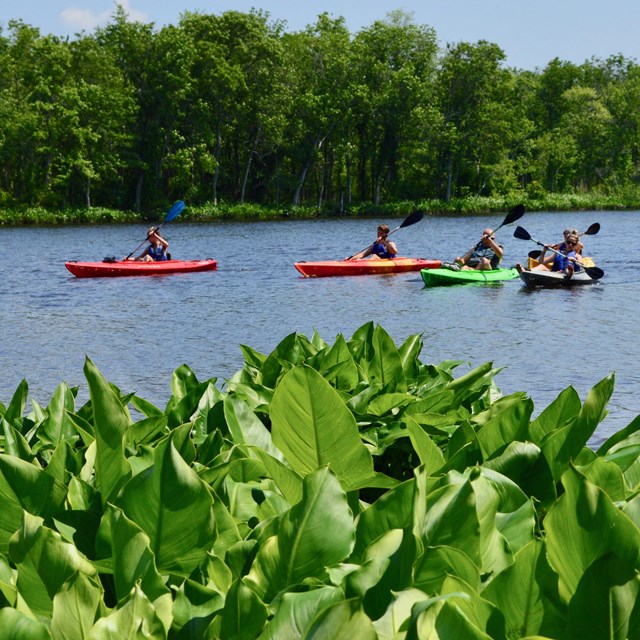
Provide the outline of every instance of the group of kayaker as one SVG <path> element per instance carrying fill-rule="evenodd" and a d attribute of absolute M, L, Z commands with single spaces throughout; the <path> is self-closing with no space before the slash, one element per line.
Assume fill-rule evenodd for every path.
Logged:
<path fill-rule="evenodd" d="M 579 234 L 576 229 L 565 229 L 563 233 L 563 241 L 553 245 L 545 244 L 538 260 L 538 264 L 531 268 L 537 271 L 545 271 L 564 272 L 570 279 L 574 272 L 580 270 L 582 262 L 582 253 L 583 245 L 580 241 Z M 456 257 L 453 262 L 443 262 L 441 267 L 457 271 L 464 270 L 497 270 L 504 254 L 502 246 L 497 243 L 492 228 L 486 228 L 479 241 L 461 256 Z M 387 238 L 390 230 L 387 225 L 382 224 L 377 227 L 377 239 L 365 249 L 346 260 L 357 260 L 365 258 L 378 259 L 385 259 L 394 258 L 398 252 L 396 244 Z M 524 271 L 524 267 L 518 262 L 515 268 L 520 272 Z"/>

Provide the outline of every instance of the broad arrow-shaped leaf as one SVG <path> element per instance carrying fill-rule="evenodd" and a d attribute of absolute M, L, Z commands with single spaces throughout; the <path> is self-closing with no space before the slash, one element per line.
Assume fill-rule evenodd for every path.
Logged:
<path fill-rule="evenodd" d="M 357 486 L 374 475 L 371 455 L 360 438 L 355 418 L 338 394 L 316 371 L 308 367 L 296 367 L 285 375 L 276 389 L 271 407 L 272 433 L 274 443 L 282 452 L 291 466 L 299 475 L 303 476 L 327 464 L 347 490 Z"/>

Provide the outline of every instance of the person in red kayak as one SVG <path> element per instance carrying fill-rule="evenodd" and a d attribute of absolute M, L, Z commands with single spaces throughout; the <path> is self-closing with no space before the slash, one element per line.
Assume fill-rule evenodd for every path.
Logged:
<path fill-rule="evenodd" d="M 348 258 L 350 260 L 356 260 L 369 257 L 373 259 L 385 259 L 394 258 L 397 254 L 397 248 L 395 243 L 388 240 L 389 228 L 386 224 L 380 224 L 377 229 L 377 240 L 368 247 L 362 251 Z"/>
<path fill-rule="evenodd" d="M 147 237 L 149 244 L 141 254 L 134 258 L 124 258 L 139 261 L 144 261 L 149 262 L 160 261 L 164 261 L 169 259 L 167 251 L 169 244 L 166 240 L 159 235 L 157 227 L 152 227 L 148 230 Z"/>

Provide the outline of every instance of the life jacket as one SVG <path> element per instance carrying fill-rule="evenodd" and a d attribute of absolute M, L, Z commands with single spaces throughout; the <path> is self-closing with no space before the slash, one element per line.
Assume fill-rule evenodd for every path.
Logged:
<path fill-rule="evenodd" d="M 163 246 L 161 245 L 157 246 L 151 245 L 148 250 L 148 255 L 155 261 L 164 261 L 168 259 Z"/>

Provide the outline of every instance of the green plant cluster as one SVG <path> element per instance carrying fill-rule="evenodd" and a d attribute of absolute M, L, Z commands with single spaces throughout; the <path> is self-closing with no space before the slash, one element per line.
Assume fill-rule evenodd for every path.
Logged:
<path fill-rule="evenodd" d="M 5 637 L 39 639 L 175 638 L 278 639 L 286 638 L 484 640 L 638 638 L 640 633 L 640 508 L 640 443 L 637 419 L 594 451 L 586 445 L 606 413 L 614 382 L 612 374 L 595 385 L 583 403 L 570 386 L 534 419 L 532 401 L 523 391 L 503 397 L 493 380 L 499 371 L 488 362 L 455 378 L 458 360 L 426 365 L 420 359 L 422 339 L 416 334 L 397 346 L 383 328 L 368 322 L 347 339 L 339 335 L 331 346 L 315 335 L 290 334 L 268 356 L 243 345 L 244 367 L 219 390 L 216 378 L 201 382 L 185 364 L 173 373 L 170 399 L 164 410 L 107 382 L 89 358 L 84 365 L 90 400 L 76 408 L 77 390 L 61 383 L 46 408 L 29 399 L 27 383 L 23 381 L 7 406 L 1 406 L 2 432 L 0 463 L 0 627 Z"/>

